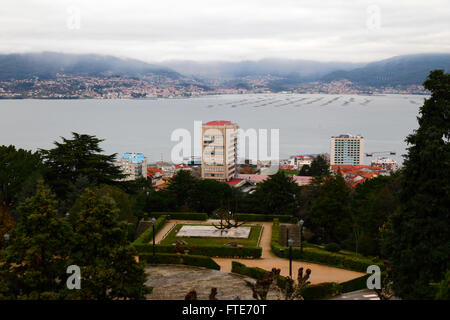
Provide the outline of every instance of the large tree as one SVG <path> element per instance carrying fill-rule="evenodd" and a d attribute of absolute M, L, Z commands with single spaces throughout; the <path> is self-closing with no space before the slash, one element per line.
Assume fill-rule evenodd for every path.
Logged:
<path fill-rule="evenodd" d="M 56 207 L 57 203 L 49 189 L 44 186 L 42 181 L 40 181 L 35 195 L 24 202 L 18 209 L 21 214 L 21 220 L 11 235 L 11 243 L 7 248 L 0 262 L 0 297 L 12 299 L 61 299 L 65 290 L 66 269 L 68 265 L 68 257 L 71 244 L 72 234 L 70 226 L 65 218 L 59 218 Z"/>
<path fill-rule="evenodd" d="M 383 233 L 381 231 L 388 220 L 398 207 L 399 203 L 398 199 L 399 187 L 399 183 L 400 171 L 388 176 L 381 176 L 366 180 L 364 183 L 358 185 L 353 196 L 352 207 L 352 216 L 355 239 L 353 239 L 356 249 L 363 254 L 368 255 L 380 255 L 380 245 Z"/>
<path fill-rule="evenodd" d="M 47 169 L 45 173 L 45 180 L 52 188 L 60 200 L 64 202 L 63 209 L 66 210 L 71 206 L 74 200 L 70 195 L 77 194 L 82 191 L 88 186 L 97 186 L 101 184 L 116 185 L 123 176 L 119 167 L 114 164 L 116 158 L 116 154 L 104 155 L 102 149 L 99 145 L 103 140 L 91 135 L 84 134 L 80 134 L 73 132 L 72 139 L 62 138 L 62 142 L 54 141 L 55 147 L 52 149 L 40 151 Z M 78 187 L 80 184 L 82 188 Z"/>
<path fill-rule="evenodd" d="M 39 154 L 29 151 L 21 149 L 17 149 L 12 145 L 10 146 L 0 146 L 0 205 L 9 208 L 15 208 L 20 200 L 25 197 L 25 193 L 30 190 L 29 185 L 32 185 L 33 192 L 35 189 L 36 183 L 41 173 L 42 167 L 42 163 Z"/>
<path fill-rule="evenodd" d="M 387 239 L 387 249 L 391 261 L 394 290 L 396 295 L 408 299 L 422 299 L 433 298 L 435 294 L 431 283 L 440 281 L 449 267 L 450 255 L 450 232 L 449 228 L 450 188 L 450 118 L 450 74 L 445 74 L 441 69 L 431 72 L 424 84 L 425 88 L 431 92 L 431 97 L 425 100 L 424 105 L 420 108 L 418 120 L 419 126 L 417 130 L 407 137 L 408 151 L 405 157 L 400 196 L 400 208 L 391 218 L 392 229 Z"/>
<path fill-rule="evenodd" d="M 300 176 L 312 176 L 316 177 L 326 175 L 330 174 L 329 173 L 329 164 L 325 157 L 323 155 L 319 155 L 313 159 L 311 163 L 311 166 L 305 165 L 303 165 L 299 173 Z"/>
<path fill-rule="evenodd" d="M 319 234 L 323 233 L 323 240 L 327 242 L 341 242 L 350 236 L 351 232 L 351 190 L 340 173 L 336 175 L 324 177 L 319 189 L 319 196 L 314 200 L 310 209 L 309 218 L 311 225 L 316 231 L 320 230 Z"/>
<path fill-rule="evenodd" d="M 193 194 L 193 190 L 197 179 L 193 177 L 189 171 L 184 170 L 180 170 L 170 179 L 170 183 L 167 189 L 173 196 L 175 200 L 178 207 L 183 210 L 184 209 L 189 210 L 189 205 L 192 199 Z"/>
<path fill-rule="evenodd" d="M 295 215 L 299 209 L 299 196 L 300 188 L 293 180 L 290 176 L 279 170 L 278 172 L 259 184 L 254 192 L 251 196 L 254 205 L 260 213 L 273 214 L 284 214 Z"/>
<path fill-rule="evenodd" d="M 146 292 L 144 284 L 145 276 L 143 266 L 135 260 L 137 253 L 127 240 L 127 225 L 119 220 L 119 210 L 114 200 L 107 194 L 87 189 L 74 204 L 76 219 L 74 229 L 76 234 L 74 247 L 71 253 L 71 260 L 73 264 L 77 265 L 81 268 L 82 282 L 82 289 L 73 293 L 83 299 L 143 299 Z"/>

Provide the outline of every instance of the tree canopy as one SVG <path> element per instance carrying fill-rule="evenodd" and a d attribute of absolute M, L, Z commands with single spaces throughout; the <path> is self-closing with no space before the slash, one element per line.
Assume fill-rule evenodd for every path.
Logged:
<path fill-rule="evenodd" d="M 444 278 L 445 272 L 449 269 L 450 253 L 449 247 L 450 241 L 449 219 L 450 197 L 450 147 L 449 143 L 450 133 L 450 74 L 445 74 L 441 69 L 431 72 L 424 84 L 425 88 L 431 92 L 431 97 L 425 100 L 424 104 L 420 109 L 418 120 L 419 128 L 407 137 L 408 151 L 405 157 L 400 195 L 400 208 L 392 215 L 391 223 L 392 228 L 386 241 L 386 248 L 391 262 L 393 282 L 395 294 L 405 299 L 432 299 L 436 293 L 430 284 L 437 282 Z"/>

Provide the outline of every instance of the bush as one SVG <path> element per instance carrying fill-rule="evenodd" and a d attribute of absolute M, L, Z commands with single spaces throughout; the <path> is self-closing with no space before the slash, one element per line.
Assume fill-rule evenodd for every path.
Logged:
<path fill-rule="evenodd" d="M 338 252 L 342 249 L 341 248 L 337 243 L 332 242 L 332 243 L 327 244 L 324 248 L 326 251 L 333 252 Z"/>
<path fill-rule="evenodd" d="M 149 242 L 152 241 L 153 235 L 153 227 L 151 226 L 141 234 L 132 244 L 133 245 L 137 248 L 136 246 L 143 245 L 148 245 Z M 155 222 L 155 233 L 158 233 L 166 223 L 167 221 L 166 217 L 165 215 L 161 215 Z"/>
<path fill-rule="evenodd" d="M 287 215 L 282 215 L 260 214 L 238 213 L 237 212 L 237 217 L 239 221 L 254 222 L 270 222 L 276 219 L 279 221 L 287 223 L 297 223 L 298 218 Z"/>
<path fill-rule="evenodd" d="M 211 269 L 220 270 L 220 266 L 212 259 L 209 257 L 193 255 L 174 254 L 160 253 L 155 254 L 156 263 L 161 264 L 181 264 L 186 265 L 203 267 Z M 152 254 L 140 254 L 139 256 L 140 260 L 143 260 L 148 263 L 153 263 L 153 258 Z"/>
<path fill-rule="evenodd" d="M 159 217 L 163 215 L 170 216 L 170 219 L 189 220 L 194 220 L 203 221 L 208 219 L 208 214 L 206 213 L 186 212 L 152 212 L 148 214 L 148 217 Z"/>

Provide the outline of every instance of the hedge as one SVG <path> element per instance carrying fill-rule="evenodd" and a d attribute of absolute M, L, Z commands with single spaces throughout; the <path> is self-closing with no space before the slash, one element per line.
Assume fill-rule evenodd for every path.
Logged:
<path fill-rule="evenodd" d="M 282 222 L 291 223 L 296 223 L 298 219 L 296 217 L 292 217 L 289 215 L 283 215 L 263 214 L 259 214 L 241 213 L 237 213 L 237 217 L 239 221 L 254 222 L 271 222 L 275 219 L 277 219 Z"/>
<path fill-rule="evenodd" d="M 366 272 L 368 266 L 373 265 L 378 265 L 382 269 L 384 268 L 384 264 L 380 261 L 366 258 L 351 256 L 338 253 L 334 253 L 315 247 L 304 247 L 302 253 L 300 248 L 294 247 L 296 248 L 292 248 L 292 258 L 298 260 L 319 263 L 331 266 L 362 272 Z M 277 256 L 283 258 L 289 258 L 289 248 L 280 246 L 280 231 L 278 219 L 274 219 L 272 229 L 271 248 L 273 253 Z M 282 249 L 282 254 L 280 251 Z"/>
<path fill-rule="evenodd" d="M 159 217 L 163 215 L 169 216 L 170 214 L 170 219 L 189 220 L 199 220 L 203 221 L 208 219 L 208 215 L 207 213 L 187 212 L 152 212 L 147 215 L 150 217 Z"/>
<path fill-rule="evenodd" d="M 209 257 L 195 255 L 175 254 L 160 253 L 156 253 L 155 256 L 157 264 L 179 264 L 186 265 L 203 267 L 211 269 L 220 270 L 220 266 L 214 260 Z M 153 258 L 152 254 L 140 254 L 138 259 L 142 260 L 141 259 L 148 263 L 153 263 Z"/>
<path fill-rule="evenodd" d="M 326 282 L 305 286 L 301 291 L 302 297 L 306 300 L 321 300 L 329 298 L 334 296 L 340 294 L 340 284 L 333 282 Z"/>
<path fill-rule="evenodd" d="M 133 245 L 137 248 L 139 247 L 137 246 L 147 245 L 153 238 L 153 227 L 151 226 L 141 234 L 132 244 Z M 167 221 L 166 217 L 165 215 L 161 215 L 156 219 L 155 224 L 155 233 L 158 233 L 166 223 Z"/>
<path fill-rule="evenodd" d="M 188 254 L 196 255 L 214 257 L 246 258 L 257 258 L 261 257 L 262 251 L 262 247 L 245 247 L 217 246 L 204 246 L 184 245 L 180 246 L 170 245 L 165 245 L 158 244 L 156 247 L 156 252 L 161 253 L 183 253 L 187 250 Z M 135 247 L 139 253 L 150 253 L 152 250 L 152 244 L 146 243 L 148 244 L 135 244 Z"/>

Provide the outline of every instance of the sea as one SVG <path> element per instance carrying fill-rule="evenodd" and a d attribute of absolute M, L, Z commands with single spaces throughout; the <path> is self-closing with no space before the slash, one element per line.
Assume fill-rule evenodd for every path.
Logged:
<path fill-rule="evenodd" d="M 194 139 L 195 121 L 228 120 L 237 123 L 242 130 L 255 129 L 257 133 L 265 130 L 269 133 L 278 128 L 279 138 L 279 154 L 281 159 L 296 155 L 307 154 L 330 153 L 330 137 L 342 134 L 363 135 L 365 142 L 364 150 L 368 153 L 373 153 L 373 157 L 365 157 L 365 163 L 369 164 L 374 157 L 387 155 L 401 164 L 407 147 L 405 138 L 418 127 L 417 118 L 419 110 L 427 96 L 419 95 L 340 95 L 318 94 L 237 94 L 235 95 L 214 95 L 184 98 L 160 99 L 81 99 L 61 100 L 27 99 L 0 100 L 0 145 L 14 145 L 19 148 L 34 150 L 51 148 L 54 141 L 60 141 L 61 137 L 70 137 L 72 132 L 94 135 L 105 140 L 100 144 L 105 153 L 116 153 L 135 152 L 144 153 L 150 162 L 171 160 L 172 150 L 180 141 L 172 141 L 172 134 L 178 129 L 192 134 L 191 139 Z M 395 152 L 395 156 L 388 153 Z"/>

